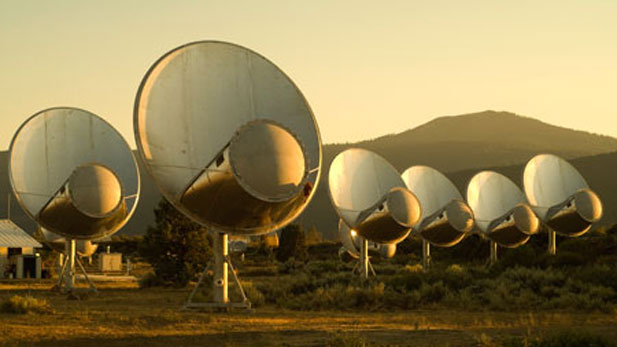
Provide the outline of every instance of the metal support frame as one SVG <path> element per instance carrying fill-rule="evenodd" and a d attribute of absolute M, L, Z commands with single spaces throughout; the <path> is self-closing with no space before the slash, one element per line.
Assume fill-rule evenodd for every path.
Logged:
<path fill-rule="evenodd" d="M 85 268 L 82 263 L 76 255 L 75 244 L 75 239 L 65 241 L 65 255 L 60 255 L 59 257 L 58 266 L 62 263 L 58 277 L 56 285 L 51 289 L 60 291 L 62 293 L 72 294 L 75 290 L 75 265 L 76 263 L 79 267 L 89 285 L 91 291 L 96 293 L 97 289 L 96 287 L 89 277 Z"/>
<path fill-rule="evenodd" d="M 428 241 L 423 239 L 422 242 L 422 256 L 423 261 L 422 265 L 424 270 L 428 270 L 431 266 L 430 244 Z"/>
<path fill-rule="evenodd" d="M 498 244 L 494 241 L 490 241 L 490 257 L 489 261 L 490 265 L 492 265 L 496 263 L 498 259 Z"/>
<path fill-rule="evenodd" d="M 362 278 L 367 278 L 371 275 L 376 277 L 376 273 L 368 255 L 368 242 L 365 238 L 361 238 L 361 242 L 360 256 L 357 262 L 352 271 L 355 275 L 356 273 L 360 274 Z"/>
<path fill-rule="evenodd" d="M 205 268 L 183 307 L 184 309 L 199 308 L 212 308 L 227 309 L 236 308 L 251 309 L 251 303 L 247 296 L 237 275 L 228 252 L 228 235 L 224 233 L 212 232 L 213 240 L 214 266 L 208 265 Z M 213 270 L 214 273 L 212 286 L 213 290 L 213 301 L 204 303 L 200 302 L 193 302 L 193 298 L 204 280 L 209 270 Z M 243 298 L 241 302 L 230 302 L 228 295 L 228 268 L 231 269 L 232 276 Z"/>
<path fill-rule="evenodd" d="M 557 244 L 556 239 L 556 233 L 554 230 L 550 229 L 548 231 L 548 253 L 552 255 L 555 255 L 556 253 Z"/>
<path fill-rule="evenodd" d="M 369 266 L 368 245 L 368 241 L 364 238 L 362 238 L 361 250 L 360 255 L 360 267 L 361 275 L 364 279 L 369 277 Z"/>

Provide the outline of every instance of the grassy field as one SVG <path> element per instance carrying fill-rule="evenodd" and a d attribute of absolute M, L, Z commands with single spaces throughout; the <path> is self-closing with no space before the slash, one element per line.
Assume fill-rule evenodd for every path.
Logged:
<path fill-rule="evenodd" d="M 241 345 L 321 345 L 344 346 L 379 345 L 450 346 L 489 346 L 507 344 L 513 340 L 521 341 L 577 328 L 617 341 L 617 316 L 616 312 L 602 313 L 560 312 L 526 312 L 462 311 L 439 309 L 386 312 L 334 311 L 327 310 L 307 312 L 290 311 L 267 305 L 250 312 L 216 313 L 181 311 L 180 307 L 188 294 L 188 289 L 137 288 L 136 284 L 101 284 L 99 293 L 90 295 L 80 300 L 68 300 L 65 295 L 50 292 L 51 282 L 23 282 L 16 284 L 0 284 L 0 302 L 16 294 L 48 300 L 53 312 L 42 314 L 0 314 L 0 345 L 84 346 L 140 346 Z"/>
<path fill-rule="evenodd" d="M 466 241 L 453 252 L 446 249 L 435 249 L 436 262 L 429 272 L 423 270 L 414 254 L 415 244 L 401 245 L 401 252 L 393 259 L 373 262 L 378 275 L 365 282 L 352 274 L 353 263 L 342 263 L 337 256 L 338 245 L 325 244 L 309 249 L 310 258 L 305 261 L 276 262 L 270 255 L 251 250 L 244 261 L 235 258 L 234 262 L 248 294 L 255 306 L 254 311 L 225 313 L 186 311 L 180 310 L 193 286 L 180 288 L 147 286 L 153 268 L 134 256 L 132 274 L 141 279 L 142 289 L 137 282 L 98 282 L 99 293 L 82 296 L 80 300 L 68 300 L 67 296 L 50 291 L 54 281 L 0 281 L 0 345 L 89 346 L 192 346 L 196 345 L 251 346 L 363 346 L 386 345 L 435 346 L 590 346 L 616 345 L 617 337 L 617 257 L 617 232 L 604 235 L 561 243 L 558 256 L 546 257 L 543 244 L 502 252 L 499 263 L 490 267 L 484 265 L 474 240 Z M 7 304 L 15 302 L 41 305 L 39 313 L 16 314 Z M 210 294 L 208 281 L 197 297 L 207 300 Z M 235 286 L 231 284 L 230 297 L 239 299 Z"/>

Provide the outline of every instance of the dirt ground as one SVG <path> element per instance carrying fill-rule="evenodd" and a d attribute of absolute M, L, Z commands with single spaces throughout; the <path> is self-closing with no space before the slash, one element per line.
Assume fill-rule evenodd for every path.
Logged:
<path fill-rule="evenodd" d="M 249 312 L 220 313 L 185 311 L 179 310 L 190 289 L 138 289 L 134 283 L 99 283 L 99 293 L 90 295 L 80 300 L 67 300 L 66 295 L 50 292 L 51 282 L 23 282 L 18 284 L 0 283 L 0 302 L 15 294 L 32 296 L 49 300 L 54 312 L 49 314 L 14 314 L 0 313 L 0 345 L 91 346 L 192 346 L 196 345 L 269 346 L 374 345 L 453 346 L 482 346 L 497 345 L 506 338 L 513 336 L 525 336 L 582 327 L 586 330 L 617 340 L 617 313 L 533 312 L 465 312 L 439 309 L 429 310 L 386 312 L 301 312 L 281 310 L 273 307 L 262 307 Z"/>

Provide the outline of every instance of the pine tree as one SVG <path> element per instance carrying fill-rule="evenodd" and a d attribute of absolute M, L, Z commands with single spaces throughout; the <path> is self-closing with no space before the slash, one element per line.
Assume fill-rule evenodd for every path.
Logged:
<path fill-rule="evenodd" d="M 289 258 L 293 257 L 297 260 L 303 261 L 307 259 L 308 255 L 304 231 L 301 225 L 291 224 L 283 228 L 280 239 L 280 244 L 277 250 L 276 257 L 278 261 L 283 262 L 287 261 Z"/>
<path fill-rule="evenodd" d="M 186 286 L 189 281 L 197 278 L 212 256 L 211 241 L 205 228 L 194 222 L 173 207 L 163 198 L 154 211 L 156 227 L 149 227 L 139 250 L 141 255 L 153 268 L 158 281 L 178 286 Z"/>

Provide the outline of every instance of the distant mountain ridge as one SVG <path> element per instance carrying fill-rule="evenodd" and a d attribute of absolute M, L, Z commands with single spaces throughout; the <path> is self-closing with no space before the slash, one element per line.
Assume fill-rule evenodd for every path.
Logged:
<path fill-rule="evenodd" d="M 503 168 L 505 174 L 521 169 L 525 162 L 535 155 L 541 153 L 552 153 L 568 159 L 582 158 L 572 161 L 586 175 L 591 187 L 600 187 L 598 194 L 608 202 L 617 202 L 617 184 L 612 184 L 612 177 L 617 177 L 613 169 L 617 154 L 605 154 L 617 151 L 617 139 L 610 137 L 550 125 L 534 119 L 507 112 L 485 111 L 466 115 L 441 117 L 406 131 L 356 143 L 323 145 L 322 175 L 315 197 L 297 221 L 307 227 L 315 226 L 326 238 L 335 239 L 337 218 L 331 206 L 327 191 L 328 168 L 335 155 L 347 148 L 358 147 L 374 151 L 389 160 L 400 172 L 413 165 L 428 165 L 442 171 L 454 180 L 464 194 L 464 186 L 473 173 L 486 168 Z M 119 233 L 124 234 L 144 234 L 149 224 L 154 225 L 153 209 L 162 198 L 154 183 L 140 162 L 142 184 L 139 205 L 133 217 Z M 12 219 L 29 232 L 33 232 L 35 226 L 13 200 L 12 207 Z M 0 152 L 0 192 L 10 192 L 7 171 L 7 152 Z M 605 224 L 611 224 L 617 221 L 617 217 L 605 202 Z M 0 198 L 0 216 L 7 210 L 6 199 Z M 608 176 L 603 173 L 613 173 Z"/>
<path fill-rule="evenodd" d="M 363 141 L 352 144 L 336 144 L 324 146 L 324 151 L 327 156 L 349 147 L 361 147 L 375 151 L 387 157 L 399 169 L 405 169 L 410 163 L 431 165 L 440 170 L 450 172 L 472 168 L 516 164 L 528 157 L 527 153 L 540 151 L 553 153 L 568 159 L 613 151 L 617 151 L 617 139 L 610 137 L 551 125 L 532 118 L 525 117 L 507 112 L 485 111 L 464 115 L 439 117 L 415 128 L 396 134 L 383 136 L 372 140 Z"/>
<path fill-rule="evenodd" d="M 413 165 L 425 165 L 433 167 L 448 175 L 457 177 L 456 172 L 477 172 L 483 169 L 523 165 L 536 154 L 551 153 L 569 160 L 617 151 L 617 139 L 610 137 L 551 125 L 532 118 L 525 117 L 507 112 L 485 111 L 466 115 L 440 117 L 402 133 L 383 136 L 375 139 L 353 143 L 325 145 L 321 181 L 313 201 L 298 220 L 307 227 L 314 226 L 328 238 L 335 239 L 337 218 L 331 206 L 327 191 L 327 181 L 329 165 L 336 155 L 347 148 L 358 147 L 374 151 L 390 161 L 401 173 L 407 168 Z M 617 219 L 603 218 L 604 223 L 614 223 Z M 459 188 L 464 195 L 465 183 L 459 182 Z"/>

